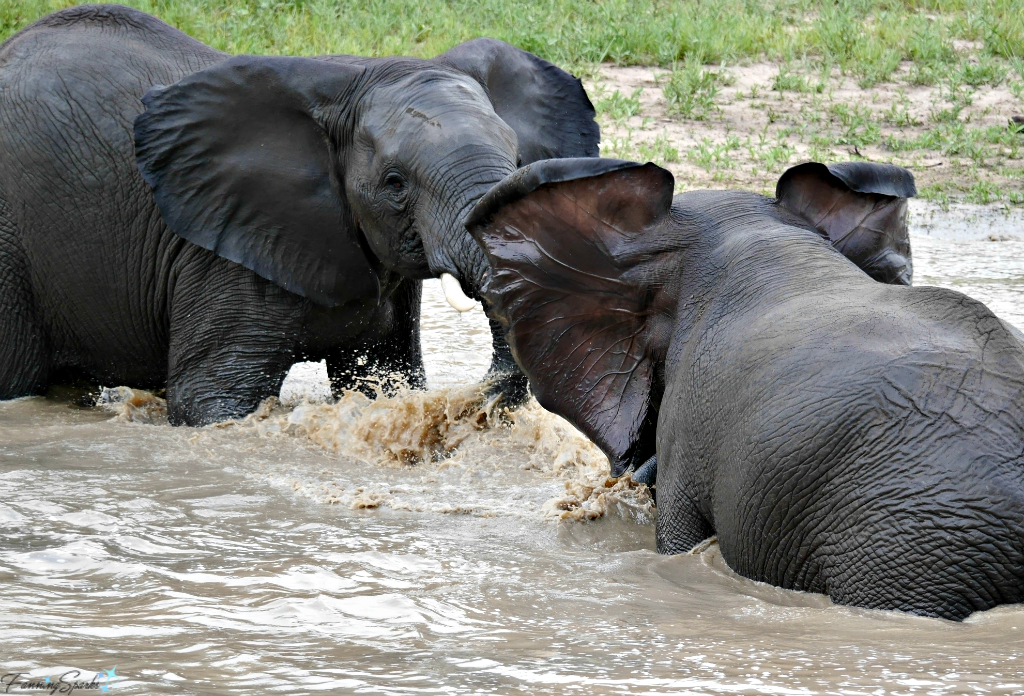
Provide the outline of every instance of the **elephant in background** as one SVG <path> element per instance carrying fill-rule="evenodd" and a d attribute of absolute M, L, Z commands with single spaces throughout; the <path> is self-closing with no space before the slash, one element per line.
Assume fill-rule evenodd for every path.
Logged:
<path fill-rule="evenodd" d="M 673 195 L 673 177 L 657 166 L 602 159 L 568 159 L 537 162 L 514 173 L 484 196 L 466 222 L 493 267 L 482 290 L 540 404 L 574 423 L 607 453 L 617 474 L 657 453 L 657 547 L 661 553 L 682 553 L 715 534 L 725 561 L 739 574 L 780 587 L 828 594 L 836 603 L 960 620 L 975 611 L 1024 600 L 1024 336 L 978 302 L 951 290 L 876 283 L 827 243 L 813 224 L 781 202 L 753 194 L 716 191 Z M 857 200 L 823 176 L 790 183 L 811 210 L 827 209 L 815 199 L 847 201 L 831 210 L 828 228 L 842 237 L 862 216 Z M 892 178 L 894 170 L 862 164 L 858 178 Z"/>
<path fill-rule="evenodd" d="M 808 221 L 839 251 L 877 281 L 891 284 L 912 285 L 913 268 L 907 214 L 907 199 L 917 195 L 913 174 L 898 166 L 863 162 L 848 162 L 825 165 L 814 162 L 807 162 L 788 169 L 777 182 L 776 200 L 779 205 Z"/>
<path fill-rule="evenodd" d="M 425 380 L 419 344 L 420 281 L 443 274 L 456 305 L 477 294 L 487 263 L 462 223 L 481 195 L 522 164 L 551 157 L 598 155 L 599 134 L 592 106 L 579 80 L 538 57 L 498 41 L 478 38 L 430 60 L 403 58 L 229 56 L 208 47 L 147 14 L 113 4 L 68 8 L 41 19 L 0 45 L 0 399 L 35 394 L 69 375 L 148 388 L 166 387 L 170 422 L 196 425 L 242 415 L 277 391 L 290 365 L 299 360 L 326 360 L 335 387 L 348 387 L 369 373 L 399 373 L 415 386 Z M 525 383 L 495 326 L 494 387 L 513 403 L 525 397 Z"/>

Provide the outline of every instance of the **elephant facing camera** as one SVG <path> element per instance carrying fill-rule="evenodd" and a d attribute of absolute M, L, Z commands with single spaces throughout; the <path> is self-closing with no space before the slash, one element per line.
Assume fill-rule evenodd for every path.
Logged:
<path fill-rule="evenodd" d="M 522 164 L 548 158 L 597 156 L 599 136 L 593 109 L 579 79 L 536 56 L 494 39 L 475 39 L 430 60 L 406 58 L 231 56 L 212 49 L 147 14 L 112 4 L 64 9 L 24 29 L 0 46 L 0 88 L 5 116 L 0 142 L 0 399 L 42 393 L 61 372 L 71 368 L 100 383 L 166 390 L 170 423 L 198 425 L 243 415 L 277 392 L 292 363 L 325 360 L 331 380 L 341 388 L 367 376 L 353 356 L 368 356 L 366 370 L 401 374 L 412 387 L 425 384 L 419 337 L 421 280 L 444 276 L 452 303 L 468 309 L 479 297 L 487 260 L 464 228 L 465 218 L 483 194 Z M 497 330 L 489 389 L 511 406 L 526 398 L 525 381 Z"/>

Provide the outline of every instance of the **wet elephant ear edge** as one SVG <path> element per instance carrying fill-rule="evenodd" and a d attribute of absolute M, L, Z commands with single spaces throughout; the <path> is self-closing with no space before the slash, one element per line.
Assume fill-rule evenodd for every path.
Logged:
<path fill-rule="evenodd" d="M 776 199 L 782 207 L 807 221 L 830 241 L 837 250 L 879 282 L 909 284 L 912 271 L 906 199 L 917 195 L 912 172 L 894 165 L 865 162 L 847 162 L 828 165 L 815 162 L 804 162 L 785 171 L 777 182 Z"/>
<path fill-rule="evenodd" d="M 674 182 L 670 173 L 654 165 L 593 158 L 542 161 L 518 170 L 486 194 L 470 215 L 466 226 L 487 254 L 491 269 L 482 290 L 541 406 L 568 419 L 608 454 L 615 476 L 649 456 L 650 443 L 643 436 L 651 400 L 655 369 L 649 320 L 651 289 L 630 279 L 636 258 L 626 253 L 632 241 L 670 213 Z"/>

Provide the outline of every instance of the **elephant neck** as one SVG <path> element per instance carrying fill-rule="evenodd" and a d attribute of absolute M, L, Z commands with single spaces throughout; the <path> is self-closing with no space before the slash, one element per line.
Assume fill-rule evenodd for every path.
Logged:
<path fill-rule="evenodd" d="M 694 331 L 709 331 L 723 322 L 757 320 L 776 307 L 799 298 L 818 295 L 823 308 L 828 305 L 830 295 L 868 292 L 877 284 L 848 261 L 814 230 L 792 224 L 779 217 L 770 198 L 750 193 L 713 191 L 688 193 L 676 197 L 672 215 L 680 234 L 692 240 L 675 267 L 676 285 L 671 294 L 676 298 L 671 335 L 666 343 L 672 347 L 665 358 L 670 367 L 678 359 L 686 345 L 692 342 Z"/>

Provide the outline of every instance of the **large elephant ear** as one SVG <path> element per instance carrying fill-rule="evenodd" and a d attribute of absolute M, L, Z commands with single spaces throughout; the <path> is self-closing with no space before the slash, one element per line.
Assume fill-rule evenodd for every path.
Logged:
<path fill-rule="evenodd" d="M 496 113 L 517 133 L 521 163 L 526 164 L 549 158 L 596 157 L 599 153 L 600 134 L 593 107 L 580 80 L 554 65 L 530 53 L 496 39 L 480 38 L 459 45 L 433 59 L 467 74 L 486 88 Z"/>
<path fill-rule="evenodd" d="M 568 419 L 606 452 L 616 475 L 653 454 L 653 438 L 645 437 L 655 371 L 654 327 L 649 321 L 653 293 L 646 283 L 634 281 L 637 259 L 632 241 L 670 213 L 673 190 L 673 175 L 655 165 L 589 158 L 541 161 L 513 173 L 484 196 L 467 219 L 467 227 L 488 255 L 492 270 L 481 291 L 502 326 L 515 359 L 529 379 L 533 392 L 542 406 Z"/>
<path fill-rule="evenodd" d="M 136 160 L 144 179 L 151 186 L 164 221 L 176 234 L 225 258 L 241 264 L 290 291 L 331 307 L 356 298 L 378 298 L 379 282 L 359 242 L 351 213 L 339 191 L 332 141 L 324 125 L 332 116 L 332 105 L 344 104 L 363 68 L 302 58 L 238 56 L 186 77 L 171 86 L 153 88 L 142 98 L 146 110 L 135 119 Z"/>
<path fill-rule="evenodd" d="M 907 220 L 907 198 L 917 195 L 913 175 L 906 169 L 893 165 L 862 162 L 850 162 L 827 165 L 808 161 L 785 171 L 777 183 L 776 198 L 783 207 L 802 217 L 827 237 L 837 249 L 876 280 L 887 283 L 910 285 L 912 278 L 912 261 Z"/>

